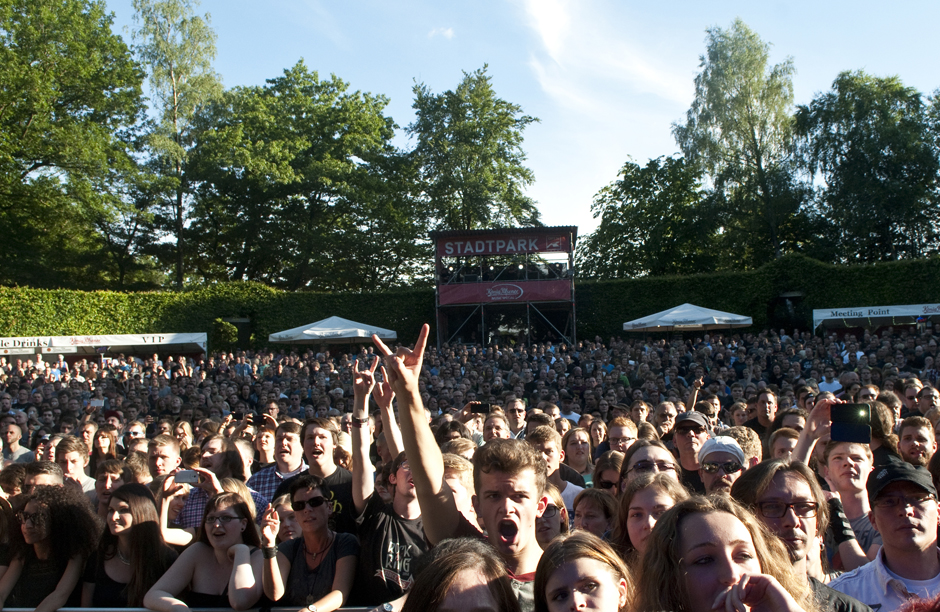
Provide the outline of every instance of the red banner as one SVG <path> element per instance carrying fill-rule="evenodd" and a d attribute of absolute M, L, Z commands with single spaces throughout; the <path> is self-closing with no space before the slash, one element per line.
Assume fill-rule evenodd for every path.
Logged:
<path fill-rule="evenodd" d="M 439 257 L 473 256 L 488 255 L 506 255 L 545 252 L 568 252 L 570 248 L 569 235 L 560 233 L 555 235 L 533 234 L 511 234 L 487 236 L 482 238 L 460 237 L 441 239 L 437 241 L 437 253 Z"/>
<path fill-rule="evenodd" d="M 529 281 L 474 283 L 443 285 L 439 286 L 439 299 L 441 305 L 484 303 L 518 303 L 548 301 L 571 301 L 571 280 L 553 280 L 551 281 Z"/>

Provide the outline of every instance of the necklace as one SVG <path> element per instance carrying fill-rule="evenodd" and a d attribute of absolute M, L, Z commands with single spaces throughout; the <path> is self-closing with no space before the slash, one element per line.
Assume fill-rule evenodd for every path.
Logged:
<path fill-rule="evenodd" d="M 119 559 L 122 563 L 126 565 L 130 565 L 130 560 L 124 556 L 121 552 L 119 548 L 116 548 L 116 552 Z"/>
<path fill-rule="evenodd" d="M 306 555 L 310 555 L 310 559 L 311 563 L 316 561 L 317 557 L 322 553 L 328 549 L 332 543 L 335 536 L 335 532 L 334 534 L 331 530 L 329 540 L 325 546 L 320 550 L 316 552 L 311 552 L 307 550 L 306 545 L 305 538 L 303 541 L 303 548 Z"/>

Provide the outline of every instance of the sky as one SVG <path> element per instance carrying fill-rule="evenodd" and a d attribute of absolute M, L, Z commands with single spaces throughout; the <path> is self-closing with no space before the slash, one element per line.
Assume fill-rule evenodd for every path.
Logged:
<path fill-rule="evenodd" d="M 412 87 L 423 82 L 436 94 L 456 87 L 464 74 L 487 65 L 496 93 L 541 120 L 526 129 L 524 147 L 536 180 L 526 191 L 536 202 L 546 225 L 578 225 L 581 236 L 593 230 L 598 222 L 590 213 L 594 194 L 614 180 L 626 160 L 644 165 L 648 159 L 678 152 L 670 129 L 674 122 L 682 122 L 694 96 L 694 84 L 709 27 L 727 28 L 739 17 L 770 46 L 772 64 L 792 57 L 797 71 L 794 81 L 795 104 L 808 104 L 815 94 L 828 90 L 839 72 L 860 69 L 877 76 L 899 76 L 904 83 L 930 95 L 940 87 L 938 70 L 940 2 L 913 0 L 894 4 L 864 0 L 787 1 L 642 2 L 589 0 L 477 0 L 473 2 L 416 0 L 381 1 L 375 0 L 204 0 L 196 11 L 209 14 L 218 39 L 215 67 L 226 87 L 262 84 L 301 60 L 324 77 L 335 73 L 353 89 L 389 97 L 387 112 L 402 129 L 414 120 Z M 106 0 L 117 31 L 129 39 L 134 26 L 132 0 Z M 401 131 L 395 143 L 405 149 L 415 144 Z"/>

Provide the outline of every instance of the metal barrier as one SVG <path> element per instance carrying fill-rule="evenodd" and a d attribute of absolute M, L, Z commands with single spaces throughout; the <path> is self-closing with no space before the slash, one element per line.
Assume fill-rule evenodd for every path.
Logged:
<path fill-rule="evenodd" d="M 65 608 L 60 608 L 58 612 L 153 612 L 146 608 L 81 608 L 83 607 L 71 608 L 67 607 Z M 298 612 L 298 608 L 294 607 L 273 607 L 269 608 L 252 608 L 243 612 Z M 191 612 L 236 612 L 231 608 L 190 608 Z M 344 607 L 339 609 L 340 612 L 368 612 L 375 608 L 351 607 Z M 4 608 L 2 612 L 34 612 L 33 608 Z"/>

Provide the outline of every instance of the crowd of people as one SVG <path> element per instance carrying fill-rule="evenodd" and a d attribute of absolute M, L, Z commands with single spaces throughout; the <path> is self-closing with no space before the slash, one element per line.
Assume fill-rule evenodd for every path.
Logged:
<path fill-rule="evenodd" d="M 62 607 L 144 607 L 163 612 L 200 608 L 290 607 L 315 612 L 351 607 L 385 610 L 613 610 L 634 612 L 762 609 L 793 612 L 928 609 L 940 592 L 938 483 L 940 478 L 937 336 L 924 325 L 852 334 L 765 331 L 758 333 L 513 345 L 427 347 L 428 328 L 424 325 L 413 348 L 387 346 L 379 339 L 351 354 L 300 350 L 218 353 L 207 356 L 119 356 L 98 360 L 0 357 L 0 425 L 4 465 L 0 475 L 0 606 L 52 611 Z"/>

